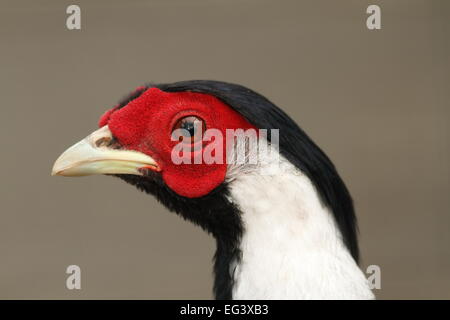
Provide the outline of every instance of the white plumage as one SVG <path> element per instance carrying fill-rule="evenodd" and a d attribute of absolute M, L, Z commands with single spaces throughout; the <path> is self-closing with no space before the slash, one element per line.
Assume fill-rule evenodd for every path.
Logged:
<path fill-rule="evenodd" d="M 341 235 L 328 208 L 322 204 L 317 193 L 310 180 L 303 173 L 278 154 L 278 158 L 267 162 L 261 166 L 244 166 L 230 170 L 228 177 L 231 194 L 231 201 L 238 205 L 242 212 L 244 231 L 240 247 L 242 254 L 241 261 L 231 267 L 235 283 L 233 290 L 233 299 L 373 299 L 374 295 L 369 288 L 365 277 L 343 243 Z"/>

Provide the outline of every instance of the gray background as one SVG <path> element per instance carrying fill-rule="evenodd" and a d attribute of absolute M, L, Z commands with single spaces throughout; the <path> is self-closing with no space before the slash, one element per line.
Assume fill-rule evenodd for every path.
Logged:
<path fill-rule="evenodd" d="M 450 1 L 349 1 L 265 1 L 261 0 L 193 1 L 2 1 L 0 5 L 1 179 L 0 247 L 0 298 L 211 298 L 214 241 L 202 231 L 169 212 L 151 197 L 116 179 L 102 176 L 71 179 L 50 176 L 51 166 L 58 155 L 67 147 L 95 129 L 99 116 L 125 94 L 139 85 L 150 81 L 163 82 L 192 79 L 215 79 L 240 83 L 261 92 L 289 113 L 334 161 L 353 195 L 360 223 L 362 267 L 375 263 L 382 268 L 382 289 L 375 292 L 378 298 L 450 298 L 449 133 L 449 51 Z M 82 31 L 70 31 L 65 28 L 66 7 L 74 2 L 82 8 Z M 82 290 L 69 291 L 65 287 L 65 269 L 70 263 L 82 267 Z M 382 31 L 368 31 L 365 25 L 366 7 L 374 3 L 382 7 Z"/>

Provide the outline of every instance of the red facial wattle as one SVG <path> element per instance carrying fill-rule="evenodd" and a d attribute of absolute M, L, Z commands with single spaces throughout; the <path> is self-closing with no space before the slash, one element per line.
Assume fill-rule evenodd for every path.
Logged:
<path fill-rule="evenodd" d="M 203 120 L 207 129 L 218 129 L 225 140 L 226 134 L 226 129 L 245 129 L 254 128 L 248 121 L 230 107 L 216 98 L 207 94 L 188 92 L 181 92 L 171 93 L 162 91 L 156 88 L 149 88 L 138 97 L 120 109 L 116 107 L 106 112 L 99 121 L 99 126 L 108 125 L 113 135 L 124 149 L 139 151 L 150 156 L 157 162 L 164 181 L 170 189 L 182 196 L 192 198 L 204 196 L 224 182 L 227 168 L 225 159 L 220 163 L 207 164 L 203 162 L 199 164 L 174 164 L 171 157 L 172 149 L 180 142 L 171 140 L 172 131 L 178 120 L 184 117 L 193 116 Z M 226 154 L 226 144 L 222 144 L 224 158 Z M 208 143 L 219 143 L 214 141 Z"/>

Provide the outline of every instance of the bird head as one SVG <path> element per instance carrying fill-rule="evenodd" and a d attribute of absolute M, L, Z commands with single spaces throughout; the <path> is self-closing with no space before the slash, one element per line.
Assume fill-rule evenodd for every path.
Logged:
<path fill-rule="evenodd" d="M 224 182 L 227 170 L 226 158 L 227 146 L 226 139 L 220 139 L 216 136 L 208 136 L 208 132 L 219 132 L 219 136 L 225 138 L 227 129 L 246 129 L 254 128 L 245 118 L 214 96 L 202 93 L 190 92 L 165 92 L 155 87 L 140 87 L 131 95 L 135 98 L 124 105 L 119 105 L 107 111 L 99 120 L 100 128 L 64 152 L 55 163 L 52 174 L 66 176 L 80 176 L 96 174 L 134 175 L 140 177 L 141 182 L 159 176 L 167 187 L 179 196 L 194 198 L 205 196 Z M 211 151 L 220 155 L 219 161 L 204 161 L 203 153 Z M 181 152 L 182 158 L 178 158 Z"/>

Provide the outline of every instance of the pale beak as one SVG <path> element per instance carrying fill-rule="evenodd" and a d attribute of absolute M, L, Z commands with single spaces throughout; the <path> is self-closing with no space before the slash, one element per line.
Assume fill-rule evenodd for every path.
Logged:
<path fill-rule="evenodd" d="M 108 126 L 104 126 L 68 149 L 58 158 L 54 164 L 52 171 L 52 175 L 70 176 L 82 176 L 98 174 L 124 174 L 143 175 L 142 169 L 147 169 L 155 171 L 160 171 L 160 170 L 155 160 L 146 154 L 140 152 L 129 150 L 113 149 L 111 143 L 113 140 L 113 136 Z"/>

